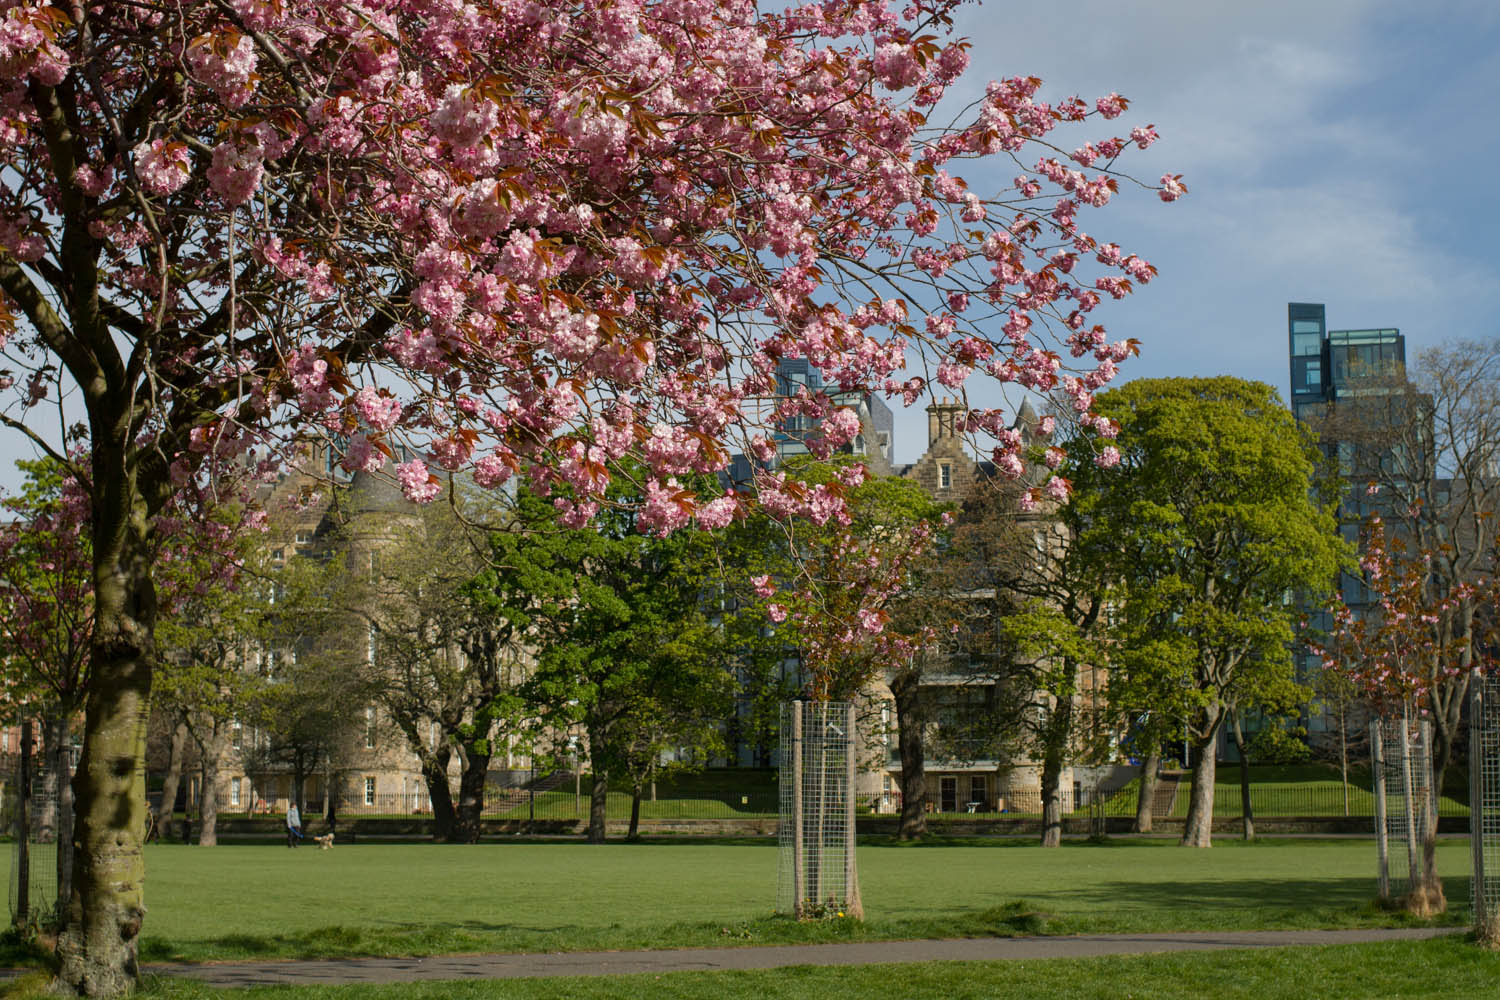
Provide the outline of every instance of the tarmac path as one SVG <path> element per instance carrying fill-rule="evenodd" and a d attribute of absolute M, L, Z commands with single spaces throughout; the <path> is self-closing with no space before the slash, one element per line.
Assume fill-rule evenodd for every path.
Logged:
<path fill-rule="evenodd" d="M 608 976 L 641 973 L 767 969 L 804 965 L 832 966 L 944 961 L 982 961 L 1068 958 L 1206 950 L 1329 945 L 1385 941 L 1420 940 L 1464 931 L 1460 928 L 1199 932 L 893 941 L 639 951 L 459 955 L 416 958 L 368 958 L 144 965 L 144 975 L 185 977 L 224 987 L 288 985 L 348 985 L 423 981 L 578 976 Z"/>

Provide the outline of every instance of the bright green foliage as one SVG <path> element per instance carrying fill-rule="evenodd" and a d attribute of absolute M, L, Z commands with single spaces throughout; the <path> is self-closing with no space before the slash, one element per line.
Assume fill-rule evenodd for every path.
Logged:
<path fill-rule="evenodd" d="M 4 640 L 3 659 L 7 709 L 26 703 L 71 715 L 80 708 L 87 686 L 89 646 L 93 630 L 91 544 L 82 520 L 87 510 L 70 515 L 61 465 L 53 460 L 17 461 L 17 467 L 27 476 L 18 495 L 4 501 L 4 517 L 8 522 L 0 536 L 0 635 Z"/>
<path fill-rule="evenodd" d="M 156 621 L 158 665 L 154 682 L 156 706 L 175 724 L 181 721 L 197 746 L 204 773 L 198 840 L 205 845 L 215 844 L 220 762 L 230 745 L 230 731 L 236 720 L 249 718 L 262 679 L 251 666 L 252 651 L 259 649 L 266 632 L 266 609 L 270 586 L 257 581 L 244 586 L 219 586 L 195 589 L 186 582 L 207 575 L 197 558 L 158 564 L 158 576 L 168 575 L 178 581 L 173 588 L 185 596 Z M 237 553 L 250 573 L 263 577 L 271 569 L 261 536 L 246 533 L 236 540 Z"/>
<path fill-rule="evenodd" d="M 605 802 L 610 779 L 626 778 L 638 793 L 671 750 L 685 750 L 681 764 L 701 764 L 720 747 L 718 724 L 729 711 L 732 678 L 723 628 L 713 538 L 701 532 L 681 531 L 662 539 L 637 530 L 635 514 L 623 505 L 606 507 L 588 528 L 572 529 L 559 526 L 553 506 L 523 491 L 517 502 L 517 531 L 492 535 L 492 571 L 482 579 L 500 604 L 502 595 L 551 595 L 525 609 L 537 647 L 534 669 L 522 692 L 541 727 L 555 733 L 582 730 L 594 779 L 589 837 L 595 842 L 604 840 Z M 628 491 L 628 480 L 611 489 Z"/>
<path fill-rule="evenodd" d="M 1297 425 L 1271 386 L 1225 377 L 1206 379 L 1139 380 L 1099 396 L 1098 412 L 1119 422 L 1120 467 L 1111 470 L 1080 463 L 1074 484 L 1080 524 L 1092 541 L 1115 551 L 1120 600 L 1119 647 L 1112 664 L 1110 702 L 1139 715 L 1166 714 L 1187 727 L 1204 762 L 1195 770 L 1195 800 L 1185 841 L 1206 844 L 1212 805 L 1212 746 L 1230 712 L 1241 706 L 1286 704 L 1303 696 L 1292 677 L 1289 650 L 1296 613 L 1291 594 L 1325 588 L 1353 557 L 1338 533 L 1333 500 L 1311 492 L 1317 452 L 1311 436 Z"/>
<path fill-rule="evenodd" d="M 359 745 L 372 695 L 366 674 L 347 668 L 352 657 L 363 654 L 358 634 L 349 628 L 350 614 L 342 602 L 342 564 L 293 553 L 281 563 L 261 552 L 261 571 L 244 589 L 243 599 L 253 611 L 240 638 L 244 641 L 236 714 L 246 733 L 239 755 L 247 773 L 252 775 L 278 769 L 291 774 L 294 797 L 311 811 L 302 794 L 307 776 L 325 771 L 331 779 L 350 766 L 351 754 Z"/>

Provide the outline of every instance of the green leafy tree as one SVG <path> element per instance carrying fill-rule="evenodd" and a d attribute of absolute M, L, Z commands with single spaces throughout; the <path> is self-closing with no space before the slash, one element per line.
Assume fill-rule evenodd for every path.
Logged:
<path fill-rule="evenodd" d="M 341 565 L 295 552 L 279 564 L 272 560 L 250 594 L 258 612 L 247 622 L 237 715 L 250 732 L 239 753 L 251 775 L 279 771 L 291 776 L 291 799 L 303 807 L 306 779 L 317 773 L 336 778 L 367 730 L 366 710 L 375 700 L 367 673 L 349 667 L 364 652 L 363 631 L 350 628 L 351 616 L 341 602 Z M 332 795 L 335 782 L 327 782 Z"/>
<path fill-rule="evenodd" d="M 62 779 L 71 772 L 72 730 L 88 692 L 90 648 L 94 625 L 91 554 L 87 497 L 59 463 L 45 459 L 16 463 L 26 477 L 18 495 L 3 501 L 7 523 L 0 527 L 0 633 L 4 642 L 3 664 L 6 694 L 14 712 L 41 717 L 44 765 L 41 776 L 36 839 L 57 843 L 57 917 L 61 916 L 70 893 L 72 868 L 72 799 L 70 783 Z"/>
<path fill-rule="evenodd" d="M 513 594 L 521 589 L 520 577 L 545 572 L 550 581 L 567 580 L 567 592 L 533 610 L 536 662 L 523 691 L 542 728 L 558 734 L 580 725 L 586 736 L 593 779 L 588 830 L 590 843 L 604 842 L 607 796 L 613 776 L 641 775 L 642 747 L 663 746 L 705 733 L 705 719 L 722 720 L 728 713 L 725 633 L 712 620 L 721 615 L 711 537 L 689 530 L 662 537 L 642 533 L 636 514 L 625 505 L 607 505 L 587 528 L 563 528 L 552 506 L 524 491 L 518 499 L 518 518 L 530 531 L 497 533 L 491 537 L 497 584 Z M 629 480 L 621 477 L 609 499 L 627 499 Z"/>
<path fill-rule="evenodd" d="M 209 847 L 217 843 L 218 792 L 221 764 L 230 750 L 231 728 L 246 707 L 246 698 L 257 680 L 247 669 L 246 654 L 261 623 L 260 587 L 252 585 L 238 588 L 214 588 L 190 596 L 169 613 L 158 618 L 156 635 L 159 664 L 156 682 L 156 699 L 169 718 L 180 723 L 198 751 L 202 777 L 198 844 Z M 253 561 L 261 561 L 265 553 L 258 548 L 246 554 Z M 191 573 L 191 566 L 172 566 L 172 572 Z M 171 789 L 163 789 L 175 798 L 175 782 Z M 170 811 L 171 803 L 163 802 L 163 809 Z"/>
<path fill-rule="evenodd" d="M 493 563 L 483 535 L 471 529 L 451 506 L 425 508 L 381 542 L 372 562 L 355 572 L 345 600 L 370 631 L 368 671 L 376 699 L 403 735 L 408 749 L 418 758 L 433 806 L 435 840 L 470 844 L 478 841 L 489 765 L 504 740 L 515 740 L 521 711 L 518 690 L 530 661 L 529 636 L 538 608 L 560 604 L 572 579 L 546 569 L 545 545 L 516 547 L 503 566 Z M 460 774 L 456 797 L 448 773 L 456 757 Z"/>
<path fill-rule="evenodd" d="M 1118 424 L 1118 463 L 1077 463 L 1074 489 L 1089 530 L 1116 549 L 1123 597 L 1117 636 L 1121 649 L 1111 676 L 1111 699 L 1141 712 L 1165 706 L 1180 712 L 1197 758 L 1184 845 L 1210 846 L 1217 741 L 1222 728 L 1239 706 L 1283 702 L 1295 697 L 1289 650 L 1296 613 L 1287 594 L 1324 587 L 1352 556 L 1339 535 L 1333 503 L 1312 492 L 1317 452 L 1312 436 L 1297 425 L 1271 386 L 1228 377 L 1137 381 L 1099 396 L 1098 412 Z"/>

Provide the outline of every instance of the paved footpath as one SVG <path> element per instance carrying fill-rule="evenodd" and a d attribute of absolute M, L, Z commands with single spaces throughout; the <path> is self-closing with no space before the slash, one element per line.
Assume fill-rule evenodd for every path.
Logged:
<path fill-rule="evenodd" d="M 194 978 L 217 986 L 336 985 L 448 980 L 575 976 L 602 976 L 641 973 L 767 969 L 799 965 L 834 966 L 936 961 L 979 961 L 1068 958 L 1169 952 L 1414 940 L 1461 932 L 1458 928 L 1204 932 L 899 941 L 643 951 L 495 954 L 396 958 L 145 965 L 144 974 Z"/>

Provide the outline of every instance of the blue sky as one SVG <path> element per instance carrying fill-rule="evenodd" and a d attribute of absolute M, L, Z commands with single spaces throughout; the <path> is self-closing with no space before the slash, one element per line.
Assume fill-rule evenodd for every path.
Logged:
<path fill-rule="evenodd" d="M 1154 123 L 1163 137 L 1150 151 L 1121 160 L 1134 175 L 1152 182 L 1165 171 L 1184 174 L 1190 196 L 1169 206 L 1142 192 L 1118 199 L 1085 226 L 1158 265 L 1158 280 L 1104 313 L 1112 335 L 1138 337 L 1144 353 L 1121 368 L 1123 378 L 1230 374 L 1269 382 L 1286 393 L 1285 305 L 1289 301 L 1324 302 L 1331 328 L 1398 326 L 1408 338 L 1408 353 L 1458 337 L 1487 338 L 1500 333 L 1500 270 L 1489 255 L 1500 221 L 1496 187 L 1487 175 L 1500 146 L 1492 102 L 1500 91 L 1500 6 L 1489 0 L 1431 0 L 1424 4 L 1367 0 L 1071 0 L 1065 5 L 1004 3 L 964 7 L 957 29 L 974 42 L 967 91 L 976 96 L 989 78 L 1037 74 L 1051 97 L 1119 92 L 1133 101 L 1125 118 L 1077 133 L 1077 140 L 1112 134 L 1102 127 Z M 897 460 L 912 461 L 925 445 L 925 418 L 919 409 L 898 415 Z M 0 487 L 16 486 L 11 462 L 26 446 L 10 434 L 0 439 Z M 1007 184 L 1014 169 L 990 178 L 969 174 L 977 189 Z"/>
<path fill-rule="evenodd" d="M 1111 126 L 1154 123 L 1163 137 L 1151 150 L 1120 161 L 1132 174 L 1150 183 L 1167 171 L 1183 174 L 1191 194 L 1171 206 L 1139 195 L 1118 198 L 1083 227 L 1147 258 L 1161 270 L 1158 279 L 1103 314 L 1112 337 L 1133 336 L 1142 341 L 1142 356 L 1122 366 L 1121 378 L 1228 374 L 1265 381 L 1287 394 L 1286 302 L 1326 302 L 1329 328 L 1400 327 L 1409 353 L 1456 338 L 1488 338 L 1500 334 L 1500 270 L 1488 253 L 1500 223 L 1500 199 L 1487 177 L 1500 143 L 1492 102 L 1500 91 L 1500 6 L 1478 0 L 1436 0 L 1423 4 L 1377 0 L 1073 0 L 1065 5 L 1000 3 L 964 8 L 957 30 L 973 42 L 969 84 L 978 92 L 988 78 L 1036 74 L 1052 98 L 1077 93 L 1089 100 L 1114 90 L 1131 99 L 1131 109 Z M 912 413 L 898 423 L 897 458 L 910 461 L 925 444 L 925 422 Z"/>

